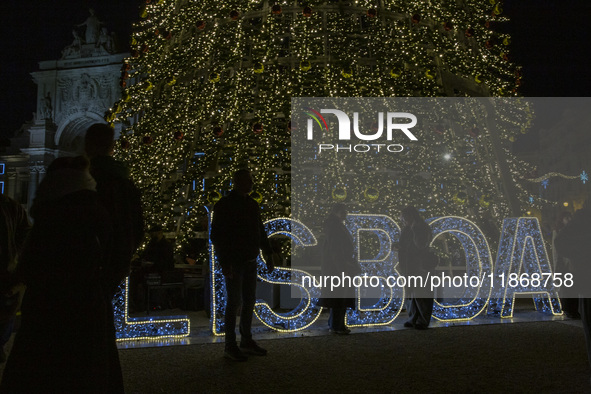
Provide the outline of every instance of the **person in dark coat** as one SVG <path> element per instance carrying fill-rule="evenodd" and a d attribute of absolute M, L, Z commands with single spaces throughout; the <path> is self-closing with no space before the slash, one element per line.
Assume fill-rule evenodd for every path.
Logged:
<path fill-rule="evenodd" d="M 273 252 L 261 219 L 259 206 L 249 194 L 252 190 L 253 182 L 250 171 L 246 169 L 240 169 L 233 174 L 233 189 L 229 194 L 218 201 L 214 207 L 210 238 L 214 246 L 218 261 L 221 266 L 225 280 L 227 294 L 225 316 L 225 348 L 224 357 L 236 361 L 246 361 L 247 357 L 244 353 L 265 356 L 267 351 L 256 344 L 252 337 L 251 329 L 254 306 L 256 301 L 257 259 L 262 248 L 269 272 L 273 271 L 275 264 L 280 263 L 280 257 Z M 235 329 L 237 312 L 242 300 L 242 305 L 240 323 L 240 330 L 241 338 L 240 347 L 237 346 Z"/>
<path fill-rule="evenodd" d="M 88 128 L 85 137 L 85 151 L 91 163 L 90 172 L 97 184 L 96 188 L 99 200 L 107 210 L 111 222 L 113 226 L 113 243 L 103 262 L 102 276 L 103 276 L 107 313 L 110 320 L 109 326 L 110 334 L 113 338 L 112 345 L 109 350 L 113 368 L 109 382 L 113 384 L 111 388 L 111 393 L 123 393 L 123 382 L 116 343 L 116 332 L 114 320 L 113 298 L 117 293 L 121 284 L 130 273 L 132 257 L 144 238 L 144 225 L 141 198 L 141 194 L 130 178 L 130 171 L 123 163 L 116 160 L 112 157 L 114 150 L 114 129 L 105 124 L 96 123 Z"/>
<path fill-rule="evenodd" d="M 18 256 L 22 249 L 23 244 L 30 227 L 26 211 L 18 202 L 4 195 L 0 194 L 0 363 L 4 363 L 6 359 L 4 348 L 12 333 L 19 301 L 23 288 L 14 278 L 14 272 L 16 267 Z"/>
<path fill-rule="evenodd" d="M 403 228 L 401 232 L 398 248 L 398 257 L 401 269 L 401 273 L 406 276 L 407 284 L 410 276 L 421 276 L 425 278 L 430 267 L 426 267 L 424 259 L 425 253 L 429 246 L 432 239 L 432 233 L 430 228 L 420 215 L 419 211 L 414 206 L 408 206 L 402 210 L 400 218 Z M 423 288 L 412 286 L 407 286 L 407 297 L 406 308 L 409 315 L 409 320 L 403 324 L 406 327 L 412 327 L 418 329 L 426 329 L 430 323 L 433 307 L 433 292 L 428 288 Z"/>
<path fill-rule="evenodd" d="M 174 271 L 174 248 L 172 243 L 164 237 L 164 235 L 162 227 L 158 225 L 151 228 L 150 233 L 151 238 L 144 252 L 143 257 L 144 260 L 154 263 L 153 270 L 161 275 L 163 272 Z"/>
<path fill-rule="evenodd" d="M 108 257 L 109 261 L 105 267 L 105 277 L 114 295 L 119 285 L 129 275 L 132 257 L 144 238 L 144 226 L 141 194 L 130 178 L 130 172 L 124 163 L 116 160 L 112 157 L 114 150 L 114 130 L 106 124 L 97 123 L 89 127 L 85 136 L 85 148 L 86 154 L 90 160 L 90 172 L 97 184 L 96 189 L 101 202 L 107 210 L 113 225 L 113 247 Z"/>
<path fill-rule="evenodd" d="M 99 201 L 95 188 L 95 182 L 88 172 L 88 160 L 80 156 L 75 158 L 58 158 L 49 167 L 46 175 L 40 185 L 31 210 L 34 225 L 25 243 L 16 275 L 27 287 L 22 303 L 22 318 L 0 387 L 0 392 L 15 393 L 107 393 L 109 385 L 109 358 L 106 350 L 110 338 L 107 334 L 107 318 L 100 271 L 103 257 L 110 249 L 112 228 L 105 210 Z"/>
<path fill-rule="evenodd" d="M 345 204 L 336 204 L 332 208 L 323 226 L 323 232 L 325 237 L 322 247 L 322 262 L 321 273 L 323 277 L 330 277 L 335 276 L 341 278 L 348 275 L 353 282 L 353 277 L 361 273 L 361 269 L 354 256 L 353 238 L 344 223 L 347 215 L 347 210 Z M 328 322 L 330 331 L 339 334 L 349 334 L 350 330 L 346 326 L 345 320 L 347 308 L 355 308 L 355 288 L 348 283 L 333 289 L 325 284 L 322 290 L 322 295 L 319 301 L 319 306 L 331 309 Z"/>
<path fill-rule="evenodd" d="M 174 260 L 174 249 L 173 242 L 165 238 L 162 226 L 157 225 L 150 228 L 150 240 L 142 256 L 143 260 L 151 264 L 145 270 L 146 274 L 158 274 L 162 284 L 174 282 L 183 282 L 183 273 L 180 271 L 175 271 Z M 167 308 L 172 309 L 176 304 L 174 301 L 179 299 L 174 296 L 174 289 L 158 289 L 156 299 L 159 305 L 154 308 Z M 150 295 L 150 300 L 145 301 L 155 301 Z M 152 309 L 152 304 L 147 306 Z"/>
<path fill-rule="evenodd" d="M 579 301 L 579 309 L 586 340 L 587 352 L 590 365 L 591 363 L 591 297 L 589 297 L 589 289 L 591 282 L 591 200 L 589 197 L 585 202 L 583 208 L 575 212 L 572 219 L 560 232 L 557 236 L 554 241 L 555 246 L 559 254 L 569 259 L 571 263 L 574 286 L 579 289 L 585 289 L 586 293 L 582 295 Z"/>
<path fill-rule="evenodd" d="M 559 273 L 563 275 L 567 273 L 572 273 L 572 265 L 570 260 L 559 253 L 556 248 L 555 241 L 558 236 L 564 227 L 569 223 L 572 218 L 572 214 L 567 211 L 563 211 L 557 216 L 552 233 L 552 246 L 553 270 L 555 273 Z M 566 297 L 561 297 L 560 301 L 561 301 L 563 311 L 567 317 L 575 319 L 580 319 L 580 315 L 578 311 L 579 303 L 578 298 Z"/>

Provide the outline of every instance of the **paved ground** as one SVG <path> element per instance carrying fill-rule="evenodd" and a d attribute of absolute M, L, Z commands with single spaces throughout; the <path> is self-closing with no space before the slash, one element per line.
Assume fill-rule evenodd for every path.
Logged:
<path fill-rule="evenodd" d="M 579 322 L 548 321 L 505 324 L 474 325 L 434 328 L 424 331 L 405 329 L 391 331 L 354 333 L 348 336 L 328 335 L 258 341 L 270 351 L 268 356 L 250 358 L 246 363 L 237 363 L 223 359 L 223 343 L 215 343 L 130 349 L 120 350 L 121 359 L 127 393 L 199 393 L 203 392 L 334 393 L 375 392 L 418 393 L 591 393 L 590 379 L 591 373 L 584 348 L 584 336 Z"/>
<path fill-rule="evenodd" d="M 324 313 L 311 329 L 290 334 L 281 334 L 259 325 L 255 327 L 255 337 L 270 353 L 265 357 L 252 357 L 245 363 L 232 362 L 223 358 L 223 337 L 213 337 L 208 331 L 208 322 L 203 312 L 188 312 L 191 322 L 191 336 L 177 340 L 119 341 L 122 368 L 127 393 L 272 393 L 496 393 L 591 393 L 591 371 L 584 348 L 584 338 L 581 321 L 534 312 L 529 301 L 525 301 L 510 320 L 483 315 L 467 322 L 448 323 L 433 321 L 430 330 L 422 331 L 402 328 L 402 317 L 389 326 L 369 329 L 354 329 L 350 336 L 328 335 Z M 184 313 L 179 310 L 170 314 Z"/>

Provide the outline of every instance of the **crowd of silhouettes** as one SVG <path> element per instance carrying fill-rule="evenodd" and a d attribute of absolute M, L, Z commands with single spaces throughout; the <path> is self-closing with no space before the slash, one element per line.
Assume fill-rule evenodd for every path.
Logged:
<path fill-rule="evenodd" d="M 144 224 L 140 192 L 131 180 L 129 169 L 121 162 L 114 159 L 114 129 L 104 124 L 94 124 L 86 132 L 84 156 L 60 157 L 52 162 L 38 188 L 28 216 L 34 221 L 31 227 L 26 213 L 20 203 L 0 194 L 0 362 L 6 362 L 0 391 L 11 393 L 48 392 L 80 392 L 123 393 L 123 380 L 116 342 L 113 299 L 125 278 L 130 275 L 131 261 L 144 238 Z M 265 356 L 268 352 L 253 340 L 252 321 L 256 295 L 258 257 L 262 249 L 268 273 L 281 263 L 281 257 L 272 247 L 262 222 L 259 205 L 250 195 L 253 185 L 252 173 L 241 168 L 232 175 L 233 190 L 215 204 L 210 236 L 226 285 L 224 357 L 236 361 L 246 361 L 249 355 Z M 573 215 L 564 212 L 557 217 L 552 238 L 554 272 L 571 272 L 581 280 L 586 280 L 591 252 L 591 210 L 588 202 Z M 362 270 L 355 256 L 353 238 L 346 226 L 347 207 L 340 203 L 333 206 L 323 225 L 322 276 L 360 275 Z M 402 275 L 424 275 L 433 268 L 428 256 L 433 236 L 429 226 L 414 206 L 402 209 L 400 217 L 402 228 L 399 242 L 395 244 Z M 346 321 L 347 309 L 355 308 L 355 288 L 340 287 L 330 291 L 325 287 L 319 302 L 320 306 L 330 309 L 329 330 L 337 334 L 350 334 Z M 174 270 L 174 245 L 165 238 L 162 227 L 158 225 L 150 228 L 150 239 L 142 257 L 143 261 L 151 263 L 149 270 L 162 276 Z M 408 287 L 406 293 L 407 327 L 422 330 L 429 326 L 433 309 L 433 290 Z M 591 363 L 591 302 L 589 298 L 563 299 L 564 310 L 568 317 L 578 318 L 581 313 Z M 21 322 L 8 360 L 3 349 L 11 335 L 18 307 L 22 312 Z M 235 328 L 240 309 L 240 341 L 238 345 Z"/>
<path fill-rule="evenodd" d="M 5 367 L 0 391 L 11 393 L 52 392 L 81 392 L 124 393 L 123 381 L 116 342 L 113 305 L 112 300 L 123 280 L 129 275 L 131 258 L 143 238 L 143 217 L 139 191 L 130 179 L 127 167 L 112 157 L 114 149 L 114 129 L 104 124 L 94 124 L 87 130 L 85 141 L 86 156 L 60 157 L 52 162 L 39 186 L 29 213 L 34 223 L 21 248 L 22 233 L 28 228 L 25 220 L 5 226 L 15 239 L 10 239 L 12 255 L 18 254 L 18 263 L 15 270 L 7 270 L 9 288 L 5 295 L 25 287 L 21 308 L 21 323 Z"/>

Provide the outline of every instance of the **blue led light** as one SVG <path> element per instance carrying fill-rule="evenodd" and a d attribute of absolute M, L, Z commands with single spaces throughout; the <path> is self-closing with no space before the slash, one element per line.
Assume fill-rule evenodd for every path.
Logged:
<path fill-rule="evenodd" d="M 128 318 L 128 287 L 129 289 L 128 277 L 126 280 L 120 284 L 118 292 L 113 299 L 114 315 L 114 322 L 116 329 L 117 340 L 155 339 L 167 337 L 177 338 L 189 336 L 190 331 L 190 324 L 189 320 L 186 316 L 156 317 L 146 317 Z"/>
<path fill-rule="evenodd" d="M 401 306 L 404 299 L 404 288 L 398 287 L 389 288 L 384 282 L 388 276 L 398 277 L 399 273 L 396 269 L 397 264 L 391 251 L 393 242 L 397 242 L 400 234 L 399 226 L 389 217 L 384 215 L 365 215 L 351 214 L 347 216 L 346 224 L 353 237 L 357 259 L 361 266 L 363 273 L 369 276 L 377 276 L 381 278 L 382 284 L 379 295 L 375 303 L 369 307 L 361 305 L 362 294 L 357 295 L 357 309 L 348 311 L 346 321 L 347 326 L 372 326 L 389 324 L 394 321 L 401 311 Z M 362 232 L 370 232 L 379 239 L 379 249 L 374 257 L 370 259 L 361 259 Z M 365 291 L 361 287 L 360 292 Z"/>
<path fill-rule="evenodd" d="M 469 320 L 479 315 L 486 307 L 491 291 L 491 280 L 492 260 L 489 246 L 482 232 L 473 222 L 461 217 L 443 217 L 428 219 L 433 235 L 433 243 L 441 234 L 450 233 L 461 243 L 466 258 L 466 272 L 468 276 L 475 276 L 481 279 L 479 287 L 466 286 L 463 295 L 452 303 L 435 301 L 433 312 L 433 318 L 443 321 L 464 320 Z"/>
<path fill-rule="evenodd" d="M 532 294 L 534 301 L 537 310 L 554 314 L 561 314 L 561 308 L 558 295 L 552 281 L 541 281 L 540 286 L 535 287 L 530 283 L 523 285 L 519 281 L 509 284 L 510 275 L 526 275 L 530 278 L 532 274 L 551 274 L 552 272 L 539 223 L 537 218 L 508 218 L 503 221 L 503 229 L 495 266 L 495 281 L 489 307 L 489 313 L 500 313 L 500 317 L 513 317 L 513 310 L 515 294 L 519 293 Z M 498 278 L 504 278 L 503 284 Z"/>
<path fill-rule="evenodd" d="M 541 183 L 544 189 L 548 189 L 547 188 L 549 185 L 549 179 L 544 179 Z"/>
<path fill-rule="evenodd" d="M 301 300 L 295 308 L 285 313 L 275 313 L 264 300 L 257 300 L 254 313 L 265 325 L 278 331 L 284 331 L 288 332 L 301 330 L 309 326 L 320 316 L 321 308 L 316 306 L 320 292 L 318 288 L 302 286 L 302 276 L 311 274 L 304 271 L 283 267 L 278 267 L 270 274 L 266 272 L 266 266 L 261 258 L 258 258 L 258 277 L 264 281 L 275 284 L 295 286 L 300 290 Z M 224 317 L 226 305 L 226 296 L 225 281 L 213 247 L 210 242 L 210 260 L 212 291 L 211 308 L 212 312 L 210 321 L 212 332 L 216 335 L 223 335 L 225 331 L 224 324 Z M 303 247 L 316 245 L 316 240 L 310 230 L 300 222 L 286 218 L 279 218 L 265 222 L 265 228 L 269 236 L 282 234 L 290 237 L 294 243 Z"/>
<path fill-rule="evenodd" d="M 537 310 L 560 314 L 560 302 L 556 291 L 553 287 L 507 286 L 509 275 L 515 273 L 551 273 L 548 257 L 542 238 L 539 223 L 536 218 L 515 218 L 505 219 L 494 271 L 489 246 L 480 229 L 469 220 L 458 217 L 441 217 L 428 220 L 434 236 L 433 241 L 445 233 L 453 235 L 460 243 L 465 254 L 467 275 L 482 278 L 479 287 L 466 287 L 462 296 L 449 300 L 434 301 L 433 318 L 442 321 L 468 320 L 477 316 L 488 306 L 489 314 L 499 313 L 501 317 L 512 317 L 515 293 L 532 293 Z M 357 298 L 357 309 L 348 311 L 346 321 L 348 326 L 371 326 L 391 324 L 400 314 L 404 297 L 404 288 L 384 285 L 387 276 L 399 277 L 396 256 L 391 252 L 392 242 L 398 242 L 400 229 L 393 219 L 385 215 L 349 214 L 345 222 L 353 237 L 356 255 L 363 272 L 368 275 L 380 277 L 381 285 L 371 296 L 372 305 L 362 305 L 367 289 L 360 288 Z M 263 324 L 277 331 L 292 332 L 307 328 L 319 318 L 321 309 L 317 304 L 321 289 L 313 286 L 305 286 L 302 277 L 312 275 L 304 270 L 278 266 L 270 275 L 263 260 L 258 258 L 258 278 L 269 283 L 292 286 L 298 290 L 301 298 L 297 306 L 291 310 L 283 313 L 277 313 L 263 300 L 257 300 L 254 312 Z M 128 283 L 126 279 L 113 301 L 118 340 L 144 339 L 168 337 L 184 337 L 190 334 L 189 319 L 185 316 L 128 318 Z M 211 300 L 211 330 L 216 335 L 224 335 L 223 317 L 225 312 L 225 283 L 211 243 L 209 244 Z M 293 247 L 310 247 L 316 245 L 317 241 L 310 229 L 299 221 L 287 218 L 279 218 L 266 221 L 265 228 L 269 236 L 285 235 L 291 238 Z M 366 256 L 363 239 L 369 235 L 376 239 L 378 248 L 370 258 Z M 499 277 L 505 277 L 505 283 L 500 284 Z"/>
<path fill-rule="evenodd" d="M 293 309 L 284 313 L 275 313 L 266 302 L 258 299 L 255 305 L 255 314 L 265 325 L 278 331 L 292 332 L 307 328 L 317 320 L 320 315 L 321 308 L 317 306 L 320 289 L 314 286 L 310 287 L 305 286 L 302 277 L 311 275 L 307 272 L 302 270 L 281 267 L 276 269 L 270 274 L 266 272 L 266 266 L 260 256 L 258 262 L 259 272 L 258 276 L 264 281 L 269 283 L 294 286 L 299 290 L 301 298 L 299 304 Z M 292 241 L 292 251 L 295 246 L 307 247 L 316 245 L 317 241 L 311 231 L 301 222 L 287 218 L 279 218 L 265 222 L 265 228 L 269 237 L 280 234 L 290 237 Z"/>

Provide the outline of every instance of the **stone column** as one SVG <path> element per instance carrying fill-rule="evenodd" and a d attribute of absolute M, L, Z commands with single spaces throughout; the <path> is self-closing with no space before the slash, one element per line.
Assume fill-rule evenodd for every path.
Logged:
<path fill-rule="evenodd" d="M 16 173 L 12 173 L 7 174 L 8 176 L 6 177 L 7 183 L 5 186 L 5 194 L 10 197 L 14 199 L 16 199 L 16 193 L 17 177 Z"/>

